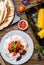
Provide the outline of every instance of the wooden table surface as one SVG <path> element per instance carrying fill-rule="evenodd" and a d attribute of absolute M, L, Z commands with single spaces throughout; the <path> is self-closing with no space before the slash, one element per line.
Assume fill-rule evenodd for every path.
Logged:
<path fill-rule="evenodd" d="M 29 61 L 26 63 L 21 65 L 44 65 L 44 59 L 43 56 L 41 61 L 39 61 L 37 59 L 37 54 L 40 52 L 38 51 L 39 52 L 34 51 L 33 55 Z M 1 31 L 0 32 L 0 42 L 2 38 L 6 33 L 8 33 L 10 31 L 14 30 L 18 30 L 18 27 L 17 23 L 13 25 L 6 28 Z M 26 31 L 23 31 L 27 33 L 31 36 L 31 37 L 34 43 L 34 45 L 39 46 L 39 45 L 34 35 L 33 34 L 32 29 L 31 31 L 30 25 Z M 17 10 L 19 6 L 22 5 L 21 2 L 23 0 L 14 0 L 14 2 L 16 6 Z M 37 5 L 37 3 L 36 2 L 32 2 L 27 6 L 24 8 L 26 9 L 33 6 Z M 2 63 L 2 65 L 10 65 L 10 64 L 6 62 L 2 59 L 1 54 L 0 57 L 0 63 Z M 27 20 L 25 12 L 24 13 L 20 13 L 21 20 L 22 19 L 23 19 Z"/>

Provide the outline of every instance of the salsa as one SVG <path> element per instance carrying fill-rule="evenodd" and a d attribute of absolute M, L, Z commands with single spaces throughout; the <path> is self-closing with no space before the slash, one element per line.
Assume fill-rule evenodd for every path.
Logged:
<path fill-rule="evenodd" d="M 20 28 L 25 28 L 27 26 L 26 23 L 27 22 L 21 21 L 19 24 Z"/>
<path fill-rule="evenodd" d="M 18 28 L 22 30 L 26 30 L 28 27 L 28 22 L 25 20 L 20 20 L 18 24 Z"/>

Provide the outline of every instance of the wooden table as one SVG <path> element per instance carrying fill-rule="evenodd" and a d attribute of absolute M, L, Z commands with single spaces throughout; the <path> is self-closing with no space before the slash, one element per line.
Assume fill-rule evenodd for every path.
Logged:
<path fill-rule="evenodd" d="M 39 52 L 34 51 L 33 55 L 29 61 L 26 63 L 22 65 L 44 65 L 44 58 L 42 58 L 42 61 L 38 61 L 37 58 L 37 54 L 40 52 L 38 51 Z M 10 31 L 14 30 L 18 30 L 18 26 L 17 23 L 13 25 L 6 28 L 1 31 L 0 32 L 0 42 L 2 38 L 6 33 L 8 33 Z M 31 36 L 31 37 L 34 43 L 34 45 L 39 46 L 39 45 L 34 35 L 33 34 L 32 29 L 31 31 L 30 25 L 26 31 L 23 31 L 27 33 Z M 22 5 L 21 2 L 21 0 L 14 0 L 17 10 L 19 6 Z M 10 65 L 10 64 L 6 62 L 2 59 L 1 54 L 0 57 L 0 63 L 2 63 L 2 65 Z M 33 6 L 37 5 L 37 3 L 33 2 L 32 2 L 27 6 L 24 8 L 26 9 Z M 22 20 L 23 19 L 27 20 L 25 13 L 26 12 L 22 13 L 22 15 L 20 12 L 20 16 Z"/>

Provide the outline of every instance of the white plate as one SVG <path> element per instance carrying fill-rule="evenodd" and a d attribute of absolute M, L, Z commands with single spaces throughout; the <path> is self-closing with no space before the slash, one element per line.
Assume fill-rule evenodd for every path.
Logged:
<path fill-rule="evenodd" d="M 4 60 L 11 64 L 22 64 L 28 61 L 31 57 L 33 53 L 34 49 L 33 41 L 32 40 L 30 36 L 26 33 L 19 30 L 14 30 L 9 32 L 5 35 L 4 36 L 1 41 L 0 51 L 2 56 Z M 19 35 L 25 38 L 28 43 L 28 51 L 24 57 L 20 60 L 19 61 L 11 60 L 10 61 L 10 57 L 9 59 L 4 52 L 2 51 L 4 51 L 3 48 L 4 41 L 9 37 L 12 35 Z"/>

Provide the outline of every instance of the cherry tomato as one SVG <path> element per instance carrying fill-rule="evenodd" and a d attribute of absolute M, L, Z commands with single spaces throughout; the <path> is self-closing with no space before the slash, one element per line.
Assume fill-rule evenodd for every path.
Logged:
<path fill-rule="evenodd" d="M 19 11 L 20 13 L 24 12 L 25 8 L 23 5 L 19 7 Z"/>
<path fill-rule="evenodd" d="M 43 0 L 38 0 L 39 3 L 43 2 L 41 1 Z"/>

